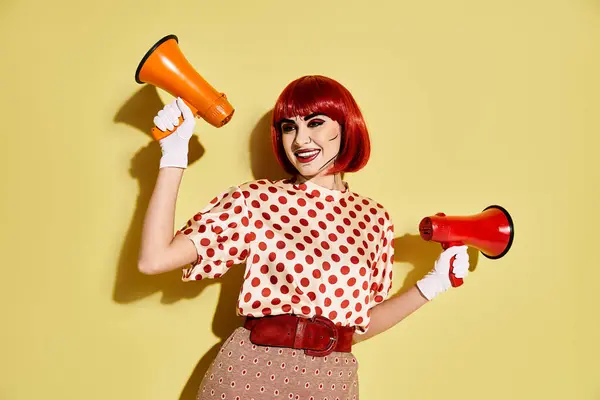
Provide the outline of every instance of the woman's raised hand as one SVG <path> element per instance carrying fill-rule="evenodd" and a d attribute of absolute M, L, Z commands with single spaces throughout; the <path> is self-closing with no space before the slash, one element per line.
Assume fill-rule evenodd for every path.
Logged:
<path fill-rule="evenodd" d="M 192 112 L 182 99 L 178 97 L 173 101 L 163 107 L 154 118 L 154 123 L 159 130 L 163 131 L 176 129 L 173 133 L 159 141 L 161 147 L 162 155 L 160 162 L 160 168 L 171 167 L 181 168 L 185 169 L 188 165 L 188 158 L 189 142 L 193 132 L 196 123 L 195 118 Z M 183 114 L 183 121 L 179 125 L 179 119 Z"/>

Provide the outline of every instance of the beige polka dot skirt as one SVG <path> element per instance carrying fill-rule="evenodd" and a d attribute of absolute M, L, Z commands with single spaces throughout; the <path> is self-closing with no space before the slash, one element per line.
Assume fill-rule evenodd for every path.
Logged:
<path fill-rule="evenodd" d="M 245 400 L 274 399 L 301 400 L 358 400 L 358 362 L 352 353 L 334 352 L 325 357 L 317 357 L 307 356 L 304 351 L 286 348 L 258 346 L 251 343 L 249 339 L 250 331 L 240 326 L 226 341 L 204 377 L 198 392 L 197 400 L 214 399 Z"/>

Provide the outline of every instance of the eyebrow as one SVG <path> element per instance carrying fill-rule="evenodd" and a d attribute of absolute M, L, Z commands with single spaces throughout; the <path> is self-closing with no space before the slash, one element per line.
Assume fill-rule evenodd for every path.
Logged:
<path fill-rule="evenodd" d="M 325 114 L 317 112 L 313 113 L 312 113 L 304 117 L 303 118 L 304 121 L 307 121 L 317 116 L 326 116 Z M 278 124 L 280 125 L 284 123 L 290 123 L 295 124 L 295 121 L 291 119 L 281 119 Z"/>
<path fill-rule="evenodd" d="M 305 122 L 312 118 L 318 116 L 325 116 L 325 114 L 317 112 L 308 115 L 303 118 Z"/>

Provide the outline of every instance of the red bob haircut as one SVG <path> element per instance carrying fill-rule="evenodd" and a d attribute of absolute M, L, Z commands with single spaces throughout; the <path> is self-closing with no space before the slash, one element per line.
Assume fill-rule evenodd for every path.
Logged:
<path fill-rule="evenodd" d="M 294 175 L 298 172 L 288 159 L 284 150 L 281 138 L 282 134 L 280 121 L 287 118 L 300 117 L 315 113 L 323 114 L 336 121 L 341 125 L 342 132 L 340 152 L 333 166 L 328 172 L 332 174 L 340 172 L 354 172 L 363 168 L 368 162 L 370 155 L 370 141 L 365 121 L 355 100 L 349 91 L 342 85 L 333 79 L 319 75 L 303 76 L 291 82 L 280 95 L 274 107 L 271 129 L 273 151 L 279 163 L 287 173 Z"/>

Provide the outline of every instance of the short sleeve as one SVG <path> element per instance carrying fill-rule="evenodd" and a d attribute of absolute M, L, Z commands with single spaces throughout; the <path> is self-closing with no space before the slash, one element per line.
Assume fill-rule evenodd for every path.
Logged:
<path fill-rule="evenodd" d="M 231 187 L 216 197 L 205 207 L 191 218 L 185 224 L 177 233 L 184 235 L 194 243 L 197 253 L 197 260 L 188 267 L 183 270 L 182 281 L 200 280 L 206 278 L 218 278 L 227 272 L 231 266 L 245 262 L 250 252 L 250 244 L 253 239 L 253 235 L 249 230 L 249 211 L 242 191 L 237 187 Z"/>
<path fill-rule="evenodd" d="M 388 296 L 392 287 L 393 268 L 394 256 L 394 225 L 390 222 L 386 227 L 384 231 L 379 254 L 375 264 L 372 268 L 370 292 L 370 308 L 384 301 Z"/>

